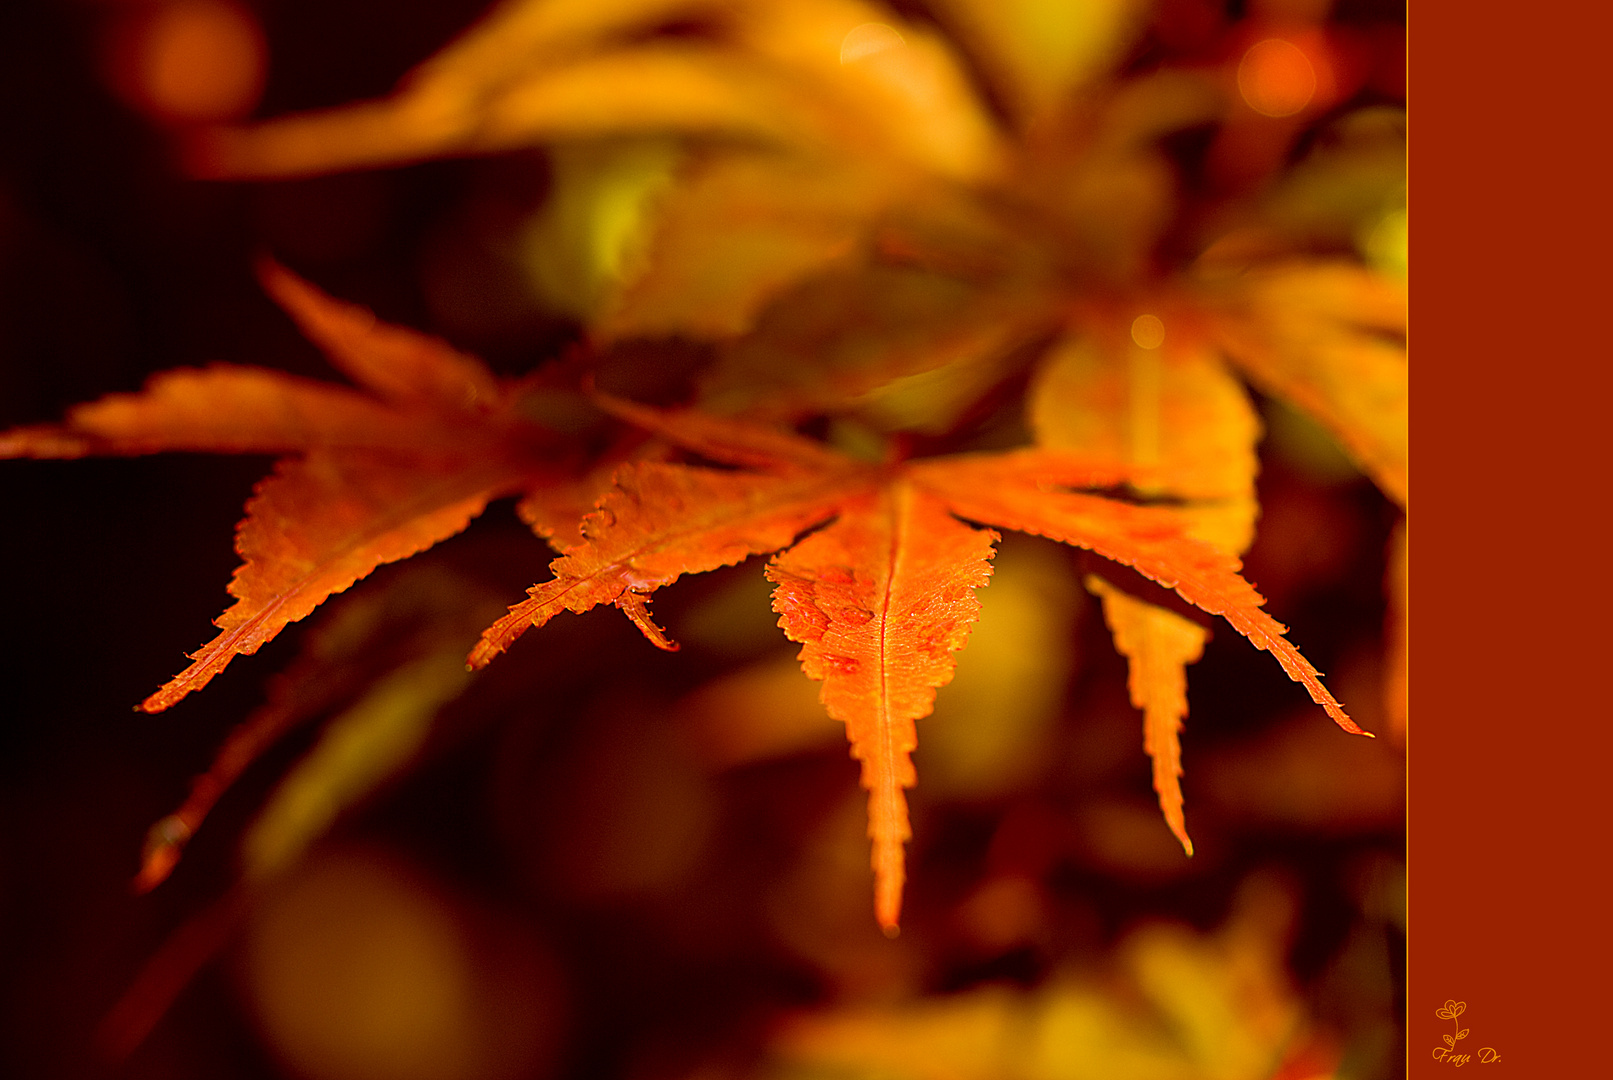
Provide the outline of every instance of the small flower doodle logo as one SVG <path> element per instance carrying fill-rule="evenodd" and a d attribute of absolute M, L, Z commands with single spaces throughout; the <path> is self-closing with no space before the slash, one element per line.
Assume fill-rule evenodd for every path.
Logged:
<path fill-rule="evenodd" d="M 1435 1013 L 1436 1017 L 1453 1022 L 1453 1033 L 1442 1036 L 1444 1046 L 1433 1048 L 1433 1057 L 1435 1061 L 1459 1067 L 1475 1060 L 1479 1063 L 1493 1063 L 1499 1061 L 1501 1055 L 1492 1047 L 1479 1048 L 1476 1059 L 1473 1054 L 1461 1052 L 1458 1048 L 1457 1043 L 1468 1036 L 1470 1029 L 1461 1026 L 1460 1017 L 1467 1007 L 1465 1002 L 1449 999 Z"/>
<path fill-rule="evenodd" d="M 1447 1048 L 1454 1052 L 1456 1042 L 1466 1037 L 1469 1033 L 1469 1029 L 1460 1028 L 1459 1016 L 1465 1011 L 1466 1003 L 1448 999 L 1444 1006 L 1436 1011 L 1436 1017 L 1451 1020 L 1457 1029 L 1453 1035 L 1442 1036 Z"/>

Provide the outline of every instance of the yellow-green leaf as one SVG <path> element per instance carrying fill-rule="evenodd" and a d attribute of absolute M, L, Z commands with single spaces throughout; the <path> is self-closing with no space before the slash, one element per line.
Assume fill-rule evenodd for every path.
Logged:
<path fill-rule="evenodd" d="M 468 679 L 460 646 L 452 647 L 409 662 L 376 683 L 357 704 L 331 721 L 314 748 L 290 772 L 273 793 L 242 843 L 243 871 L 249 880 L 262 880 L 294 863 L 311 843 L 326 832 L 341 813 L 402 767 L 421 747 L 439 707 L 458 696 Z"/>

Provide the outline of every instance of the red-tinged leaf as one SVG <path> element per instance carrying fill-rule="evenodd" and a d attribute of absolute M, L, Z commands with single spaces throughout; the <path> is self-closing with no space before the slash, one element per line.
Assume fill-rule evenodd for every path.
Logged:
<path fill-rule="evenodd" d="M 217 365 L 204 369 L 181 369 L 157 374 L 141 392 L 115 394 L 71 409 L 64 424 L 20 428 L 0 435 L 0 457 L 70 458 L 91 455 L 136 455 L 178 450 L 229 453 L 279 453 L 317 448 L 351 447 L 417 449 L 426 441 L 420 417 L 405 414 L 352 390 L 263 369 Z"/>
<path fill-rule="evenodd" d="M 233 453 L 281 453 L 340 448 L 359 448 L 447 458 L 486 456 L 523 422 L 512 411 L 513 397 L 478 360 L 457 352 L 439 340 L 381 322 L 364 309 L 332 299 L 278 265 L 265 260 L 259 267 L 265 286 L 339 368 L 386 401 L 352 389 L 262 369 L 216 365 L 203 369 L 181 369 L 156 375 L 140 393 L 112 395 L 71 410 L 64 424 L 24 428 L 0 435 L 0 457 L 76 457 L 90 454 L 131 455 L 173 450 Z"/>
<path fill-rule="evenodd" d="M 1180 732 L 1188 711 L 1186 667 L 1200 658 L 1209 633 L 1178 614 L 1132 597 L 1095 576 L 1087 576 L 1086 587 L 1101 598 L 1105 617 L 1119 651 L 1128 659 L 1128 684 L 1132 705 L 1144 712 L 1145 748 L 1153 763 L 1153 782 L 1165 820 L 1189 856 L 1194 850 L 1186 829 L 1181 787 Z"/>
<path fill-rule="evenodd" d="M 665 651 L 678 651 L 679 645 L 668 636 L 663 628 L 655 623 L 649 612 L 649 600 L 647 596 L 629 589 L 616 598 L 615 604 L 644 635 L 651 643 Z"/>
<path fill-rule="evenodd" d="M 665 460 L 671 448 L 646 444 L 629 439 L 599 459 L 584 475 L 563 479 L 546 478 L 545 482 L 526 491 L 516 503 L 516 515 L 559 555 L 586 540 L 582 531 L 582 521 L 614 487 L 616 473 L 630 460 L 643 462 Z M 610 409 L 629 404 L 602 396 L 596 396 L 596 403 Z M 632 410 L 658 415 L 655 411 L 632 405 Z"/>
<path fill-rule="evenodd" d="M 619 470 L 615 487 L 582 522 L 583 541 L 550 564 L 555 578 L 529 589 L 529 599 L 511 608 L 509 614 L 488 629 L 468 660 L 473 666 L 482 667 L 530 627 L 540 626 L 565 609 L 579 614 L 603 603 L 618 603 L 629 590 L 644 597 L 684 574 L 708 571 L 786 546 L 803 530 L 830 517 L 838 503 L 865 480 L 854 470 L 780 476 L 728 472 L 657 463 L 636 463 Z M 646 618 L 634 620 L 658 646 L 668 647 L 666 638 L 649 632 Z M 628 601 L 630 618 L 638 611 L 637 601 Z"/>
<path fill-rule="evenodd" d="M 192 656 L 194 663 L 140 705 L 147 712 L 164 710 L 217 675 L 236 655 L 253 653 L 291 622 L 302 619 L 331 594 L 342 591 L 383 564 L 408 557 L 464 529 L 492 498 L 516 487 L 523 477 L 513 466 L 493 461 L 454 465 L 355 452 L 338 455 L 317 452 L 300 461 L 281 461 L 274 475 L 260 483 L 237 534 L 237 549 L 245 560 L 229 586 L 238 601 L 215 622 L 224 632 Z"/>
<path fill-rule="evenodd" d="M 445 412 L 485 413 L 501 402 L 504 393 L 493 375 L 480 360 L 457 351 L 442 340 L 381 321 L 367 309 L 332 298 L 272 260 L 264 259 L 258 265 L 259 277 L 266 291 L 284 308 L 308 338 L 321 348 L 337 367 L 360 384 L 389 399 L 406 404 L 411 402 L 431 405 Z"/>
<path fill-rule="evenodd" d="M 224 632 L 191 658 L 196 662 L 142 704 L 147 711 L 163 710 L 210 680 L 236 655 L 253 652 L 287 625 L 384 563 L 407 557 L 463 529 L 492 497 L 529 487 L 541 473 L 555 471 L 537 458 L 539 428 L 515 412 L 515 398 L 478 362 L 424 336 L 379 324 L 369 313 L 333 300 L 271 263 L 264 267 L 265 282 L 347 371 L 391 401 L 379 401 L 362 392 L 268 371 L 220 366 L 159 374 L 142 393 L 114 395 L 73 410 L 65 424 L 22 429 L 0 436 L 0 455 L 77 456 L 89 453 L 134 454 L 170 450 L 298 453 L 258 488 L 238 533 L 237 548 L 246 559 L 229 587 L 238 602 L 216 621 Z M 158 838 L 154 859 L 172 847 Z"/>
<path fill-rule="evenodd" d="M 1190 500 L 1174 508 L 1187 534 L 1236 554 L 1248 548 L 1259 512 L 1255 498 L 1256 444 L 1261 429 L 1246 392 L 1197 334 L 1192 321 L 1153 300 L 1143 305 L 1164 313 L 1165 339 L 1148 347 L 1099 332 L 1062 342 L 1047 360 L 1030 399 L 1030 418 L 1040 444 L 1093 459 L 1149 469 L 1149 479 L 1130 485 L 1143 495 Z M 1118 651 L 1127 658 L 1131 703 L 1144 713 L 1144 743 L 1153 765 L 1153 782 L 1165 820 L 1189 856 L 1194 851 L 1186 829 L 1181 788 L 1180 732 L 1188 710 L 1186 666 L 1200 659 L 1207 632 L 1182 616 L 1129 595 L 1093 575 L 1086 584 L 1099 597 Z"/>
<path fill-rule="evenodd" d="M 846 724 L 853 755 L 862 762 L 862 783 L 868 790 L 877 921 L 889 934 L 896 930 L 905 878 L 903 844 L 911 836 L 904 790 L 916 780 L 909 755 L 917 744 L 914 721 L 932 712 L 936 689 L 951 680 L 955 664 L 952 653 L 963 647 L 980 606 L 973 591 L 987 583 L 996 534 L 960 523 L 930 494 L 897 480 L 882 490 L 845 502 L 836 521 L 772 560 L 767 572 L 776 587 L 773 606 L 788 637 L 804 644 L 799 657 L 808 676 L 823 683 L 821 698 L 831 716 Z"/>
<path fill-rule="evenodd" d="M 669 413 L 602 398 L 602 407 L 705 457 L 769 470 L 723 471 L 657 462 L 626 465 L 581 527 L 581 540 L 550 565 L 555 575 L 486 632 L 469 661 L 485 665 L 529 626 L 541 625 L 557 614 L 614 602 L 663 649 L 672 644 L 649 617 L 646 602 L 651 593 L 682 575 L 736 563 L 747 555 L 785 548 L 799 532 L 833 517 L 834 522 L 777 556 L 768 571 L 782 628 L 804 647 L 800 656 L 807 675 L 823 682 L 822 701 L 845 724 L 869 791 L 877 919 L 891 932 L 896 927 L 903 881 L 903 843 L 909 836 L 904 789 L 911 785 L 914 720 L 932 711 L 935 688 L 947 682 L 977 609 L 971 590 L 985 583 L 994 535 L 958 519 L 1049 536 L 1126 564 L 1212 614 L 1221 614 L 1258 647 L 1268 650 L 1347 731 L 1359 732 L 1242 577 L 1237 558 L 1190 535 L 1194 518 L 1179 507 L 1142 506 L 1075 489 L 1144 488 L 1161 470 L 1103 454 L 1093 458 L 1062 450 L 1036 449 L 870 466 L 784 431 L 692 413 Z M 1195 626 L 1163 643 L 1136 644 L 1132 627 L 1121 625 L 1116 632 L 1134 665 L 1134 693 L 1149 719 L 1147 741 L 1166 818 L 1187 845 L 1181 814 L 1177 729 L 1185 708 L 1182 667 L 1196 657 L 1203 635 Z M 547 504 L 540 496 L 526 513 L 551 536 L 561 533 L 566 497 Z"/>
<path fill-rule="evenodd" d="M 1242 565 L 1236 557 L 1189 537 L 1180 514 L 1165 508 L 1132 505 L 1093 495 L 1057 490 L 1070 481 L 1055 478 L 1060 466 L 1039 464 L 1040 453 L 971 456 L 917 463 L 908 467 L 915 480 L 938 495 L 954 513 L 967 519 L 1044 536 L 1087 549 L 1135 569 L 1208 613 L 1221 615 L 1258 648 L 1271 652 L 1289 675 L 1347 732 L 1365 734 L 1320 682 L 1319 673 L 1283 635 L 1287 629 L 1262 609 L 1264 599 L 1238 572 Z"/>
<path fill-rule="evenodd" d="M 547 484 L 529 491 L 517 502 L 515 509 L 518 517 L 559 554 L 584 541 L 580 524 L 586 515 L 597 508 L 598 502 L 613 486 L 613 479 L 617 465 L 606 469 L 596 470 L 583 478 Z"/>

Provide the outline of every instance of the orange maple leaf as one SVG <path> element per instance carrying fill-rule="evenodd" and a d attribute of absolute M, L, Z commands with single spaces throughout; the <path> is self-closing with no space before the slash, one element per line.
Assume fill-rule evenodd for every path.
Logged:
<path fill-rule="evenodd" d="M 363 389 L 352 389 L 266 370 L 223 365 L 159 374 L 139 393 L 115 394 L 73 409 L 64 424 L 22 428 L 0 435 L 0 457 L 77 457 L 89 454 L 132 455 L 169 450 L 285 453 L 271 475 L 258 484 L 237 530 L 236 546 L 243 559 L 228 588 L 237 601 L 215 621 L 222 632 L 191 656 L 192 664 L 140 704 L 147 713 L 166 709 L 216 676 L 237 655 L 253 653 L 287 626 L 383 564 L 409 557 L 459 532 L 495 497 L 520 490 L 558 472 L 547 433 L 520 413 L 524 383 L 500 381 L 479 361 L 434 338 L 381 322 L 364 309 L 332 299 L 275 263 L 259 266 L 265 287 L 341 370 Z"/>
<path fill-rule="evenodd" d="M 914 784 L 915 721 L 932 712 L 936 689 L 948 683 L 979 607 L 973 591 L 987 583 L 997 534 L 979 523 L 1047 536 L 1128 565 L 1207 612 L 1221 615 L 1258 647 L 1271 652 L 1347 732 L 1361 733 L 1269 614 L 1234 556 L 1190 536 L 1192 517 L 1178 507 L 1138 505 L 1095 493 L 1132 477 L 1125 468 L 1042 449 L 875 464 L 858 461 L 799 436 L 694 412 L 667 413 L 602 398 L 603 407 L 711 460 L 741 467 L 733 471 L 661 461 L 625 465 L 582 522 L 580 538 L 551 563 L 552 579 L 533 586 L 528 597 L 487 630 L 469 660 L 482 667 L 527 630 L 566 610 L 579 613 L 606 602 L 620 607 L 659 648 L 676 647 L 647 614 L 650 594 L 681 576 L 736 563 L 749 556 L 777 552 L 767 569 L 781 628 L 797 643 L 805 674 L 823 684 L 820 697 L 831 715 L 844 723 L 869 796 L 876 918 L 889 934 L 896 930 L 905 875 L 903 845 L 910 835 L 904 789 Z"/>

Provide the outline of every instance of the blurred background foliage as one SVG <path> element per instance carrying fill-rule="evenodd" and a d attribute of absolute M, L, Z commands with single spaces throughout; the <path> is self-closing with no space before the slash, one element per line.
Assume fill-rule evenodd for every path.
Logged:
<path fill-rule="evenodd" d="M 1263 397 L 1259 521 L 1246 572 L 1375 742 L 1342 736 L 1268 660 L 1219 627 L 1192 671 L 1183 786 L 1196 854 L 1189 860 L 1159 817 L 1125 672 L 1083 581 L 1092 562 L 1034 537 L 1007 537 L 956 679 L 921 726 L 903 934 L 886 941 L 870 917 L 864 802 L 843 742 L 777 631 L 754 563 L 683 582 L 656 605 L 685 647 L 668 657 L 607 611 L 555 625 L 473 680 L 461 661 L 476 632 L 539 576 L 548 557 L 506 504 L 429 555 L 387 569 L 169 715 L 129 714 L 218 609 L 234 558 L 223 541 L 263 461 L 198 459 L 9 464 L 0 474 L 5 513 L 0 875 L 0 1071 L 24 1077 L 304 1077 L 316 1080 L 551 1078 L 1388 1078 L 1401 1075 L 1405 916 L 1403 731 L 1386 714 L 1385 590 L 1400 514 L 1311 418 Z M 250 278 L 251 256 L 268 250 L 335 292 L 521 373 L 603 327 L 600 381 L 641 398 L 749 409 L 761 397 L 834 417 L 824 431 L 848 449 L 884 433 L 999 439 L 1025 388 L 1022 357 L 1044 346 L 1012 249 L 998 267 L 797 277 L 845 251 L 839 222 L 886 196 L 856 164 L 712 157 L 662 133 L 577 139 L 553 146 L 461 143 L 402 152 L 384 168 L 228 182 L 195 178 L 204 135 L 229 122 L 375 99 L 484 13 L 482 0 L 15 0 L 0 12 L 0 422 L 35 422 L 168 367 L 220 360 L 329 374 Z M 983 5 L 903 0 L 889 10 L 931 40 L 969 43 L 986 121 L 1020 133 L 1022 162 L 1036 162 L 1035 116 L 1076 73 L 1169 76 L 1137 105 L 1143 127 L 1088 133 L 1094 165 L 1057 196 L 1087 208 L 1081 272 L 1125 280 L 1140 249 L 1168 270 L 1216 243 L 1232 261 L 1279 248 L 1405 274 L 1404 6 L 1379 0 L 1121 3 L 1004 5 L 1036 32 L 996 39 Z M 146 827 L 173 810 L 233 725 L 250 716 L 286 735 L 246 768 L 165 885 L 140 899 L 128 894 Z M 695 191 L 663 225 L 700 257 L 608 312 L 642 257 L 644 215 L 675 189 Z M 969 169 L 973 133 L 915 132 L 926 167 Z M 724 221 L 774 217 L 781 169 L 798 226 L 754 236 Z M 972 253 L 979 222 L 964 213 L 922 240 Z M 876 363 L 836 330 L 850 311 L 882 346 Z M 1236 87 L 1247 110 L 1204 101 L 1204 86 Z M 1292 109 L 1295 54 L 1314 80 Z M 754 100 L 738 125 L 778 122 Z M 841 48 L 879 53 L 871 30 Z"/>

